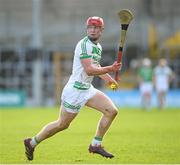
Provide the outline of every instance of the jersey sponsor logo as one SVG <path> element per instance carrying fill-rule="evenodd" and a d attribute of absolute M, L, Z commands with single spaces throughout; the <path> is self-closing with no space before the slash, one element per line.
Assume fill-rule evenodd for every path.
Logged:
<path fill-rule="evenodd" d="M 101 49 L 98 48 L 93 46 L 92 50 L 92 54 L 93 56 L 92 57 L 94 61 L 94 62 L 92 63 L 97 64 L 100 62 L 101 56 Z"/>
<path fill-rule="evenodd" d="M 101 56 L 101 50 L 98 48 L 93 46 L 92 53 L 92 54 L 96 54 L 100 56 Z"/>

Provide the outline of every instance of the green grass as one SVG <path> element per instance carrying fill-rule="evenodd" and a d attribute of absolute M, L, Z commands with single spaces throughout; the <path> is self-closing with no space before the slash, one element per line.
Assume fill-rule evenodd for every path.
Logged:
<path fill-rule="evenodd" d="M 56 135 L 40 144 L 36 149 L 35 158 L 31 163 L 46 163 L 50 164 L 55 163 L 66 163 L 85 164 L 89 163 L 112 164 L 116 163 L 121 164 L 126 163 L 130 164 L 132 163 L 145 164 L 150 163 L 167 164 L 180 163 L 180 110 L 167 109 L 167 110 L 161 112 L 155 109 L 149 112 L 145 112 L 137 109 L 133 110 L 122 109 L 105 137 L 103 143 L 106 149 L 114 154 L 115 158 L 111 159 L 107 159 L 95 154 L 89 154 L 87 149 L 94 135 L 97 123 L 101 114 L 98 112 L 91 109 L 84 108 L 73 122 L 69 129 Z M 25 158 L 24 153 L 23 138 L 35 135 L 45 124 L 56 119 L 58 115 L 58 108 L 37 108 L 31 109 L 25 108 L 27 109 L 9 109 L 0 111 L 0 163 L 14 163 L 12 164 L 28 163 Z"/>

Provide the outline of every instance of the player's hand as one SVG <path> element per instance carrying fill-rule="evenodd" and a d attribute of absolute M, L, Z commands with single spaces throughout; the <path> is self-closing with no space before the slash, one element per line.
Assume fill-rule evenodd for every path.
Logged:
<path fill-rule="evenodd" d="M 115 72 L 121 70 L 122 63 L 118 63 L 116 60 L 111 66 L 112 66 L 112 71 Z"/>

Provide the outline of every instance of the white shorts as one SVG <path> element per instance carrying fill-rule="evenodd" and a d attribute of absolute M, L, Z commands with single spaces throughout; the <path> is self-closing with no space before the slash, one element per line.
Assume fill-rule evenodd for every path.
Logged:
<path fill-rule="evenodd" d="M 144 82 L 140 84 L 140 91 L 142 94 L 147 93 L 152 93 L 153 88 L 153 84 L 150 82 Z"/>
<path fill-rule="evenodd" d="M 67 84 L 63 90 L 61 98 L 61 104 L 67 112 L 76 113 L 78 113 L 80 110 L 88 101 L 90 99 L 96 94 L 98 90 L 96 89 L 91 85 L 91 87 L 90 88 L 85 90 L 81 90 L 76 88 L 74 88 L 72 84 Z"/>
<path fill-rule="evenodd" d="M 157 93 L 158 92 L 167 92 L 169 88 L 168 84 L 167 83 L 163 83 L 161 84 L 157 84 L 155 85 Z"/>

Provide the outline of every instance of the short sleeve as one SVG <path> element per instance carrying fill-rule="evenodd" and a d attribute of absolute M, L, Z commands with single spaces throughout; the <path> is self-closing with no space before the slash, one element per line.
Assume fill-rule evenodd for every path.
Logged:
<path fill-rule="evenodd" d="M 92 50 L 91 51 L 92 47 L 88 44 L 88 38 L 86 38 L 83 40 L 82 41 L 80 44 L 80 59 L 91 58 L 92 56 L 91 52 Z"/>

